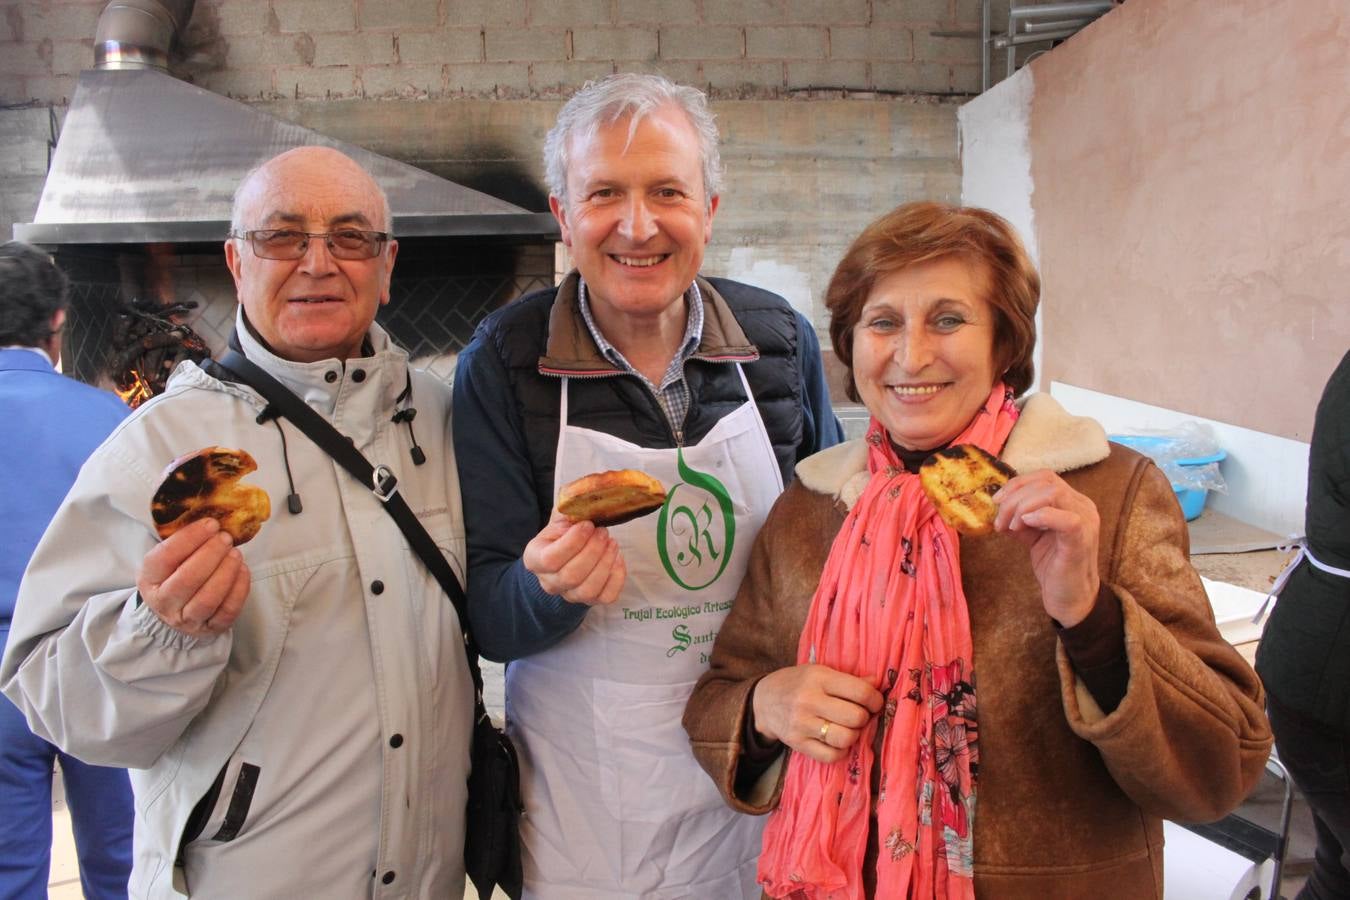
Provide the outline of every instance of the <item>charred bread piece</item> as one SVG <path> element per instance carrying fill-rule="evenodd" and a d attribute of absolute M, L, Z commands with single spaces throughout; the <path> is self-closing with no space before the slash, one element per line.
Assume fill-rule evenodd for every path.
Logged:
<path fill-rule="evenodd" d="M 922 487 L 944 521 L 963 535 L 980 536 L 992 533 L 998 507 L 991 496 L 1017 474 L 1012 468 L 984 450 L 972 444 L 961 444 L 938 450 L 923 463 L 919 473 Z"/>
<path fill-rule="evenodd" d="M 665 503 L 665 490 L 660 481 L 638 470 L 624 469 L 590 474 L 567 484 L 560 490 L 557 507 L 562 514 L 574 520 L 589 520 L 598 526 L 617 525 L 637 518 L 659 509 Z"/>
<path fill-rule="evenodd" d="M 205 517 L 216 518 L 238 546 L 253 538 L 270 515 L 270 498 L 264 489 L 241 483 L 239 479 L 258 468 L 255 460 L 245 451 L 212 446 L 176 458 L 166 469 L 151 501 L 151 511 L 156 530 L 161 539 L 167 538 L 192 522 Z"/>

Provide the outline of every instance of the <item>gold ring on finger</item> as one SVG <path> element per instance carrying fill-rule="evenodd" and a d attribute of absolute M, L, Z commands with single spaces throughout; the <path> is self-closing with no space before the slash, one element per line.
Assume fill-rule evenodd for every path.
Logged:
<path fill-rule="evenodd" d="M 831 724 L 829 721 L 823 722 L 819 732 L 819 740 L 822 742 L 827 742 L 827 735 Z"/>

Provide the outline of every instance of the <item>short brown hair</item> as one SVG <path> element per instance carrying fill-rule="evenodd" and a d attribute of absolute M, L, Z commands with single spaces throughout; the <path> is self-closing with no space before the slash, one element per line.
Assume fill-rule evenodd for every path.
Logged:
<path fill-rule="evenodd" d="M 989 295 L 985 298 L 995 310 L 994 358 L 996 371 L 1018 397 L 1034 383 L 1033 351 L 1036 339 L 1035 316 L 1040 294 L 1040 277 L 1011 225 L 1000 216 L 984 209 L 931 202 L 906 203 L 873 222 L 854 240 L 830 279 L 825 302 L 831 316 L 829 330 L 835 354 L 848 370 L 847 394 L 855 403 L 859 401 L 852 365 L 853 331 L 867 299 L 879 279 L 912 265 L 946 257 L 956 257 L 981 266 L 988 276 Z"/>

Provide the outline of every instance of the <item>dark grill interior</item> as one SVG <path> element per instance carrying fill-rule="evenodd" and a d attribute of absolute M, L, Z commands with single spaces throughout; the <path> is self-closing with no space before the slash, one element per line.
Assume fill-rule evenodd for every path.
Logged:
<path fill-rule="evenodd" d="M 378 311 L 377 320 L 417 362 L 445 380 L 452 378 L 455 356 L 468 342 L 478 322 L 491 311 L 527 293 L 553 285 L 553 244 L 482 244 L 411 238 L 402 241 L 391 286 L 391 302 Z M 198 303 L 185 321 L 218 354 L 234 322 L 235 290 L 218 247 L 179 247 L 169 258 L 168 268 L 156 268 L 140 246 L 123 247 L 62 247 L 55 256 L 71 282 L 71 303 L 64 341 L 63 370 L 80 380 L 109 387 L 106 373 L 116 316 L 126 299 L 147 295 L 158 284 L 162 301 Z"/>

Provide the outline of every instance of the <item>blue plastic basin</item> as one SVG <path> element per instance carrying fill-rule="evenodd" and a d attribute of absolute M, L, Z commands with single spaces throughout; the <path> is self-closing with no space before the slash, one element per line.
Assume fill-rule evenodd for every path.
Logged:
<path fill-rule="evenodd" d="M 1144 435 L 1122 435 L 1114 434 L 1108 436 L 1110 441 L 1127 446 L 1155 459 L 1166 454 L 1167 446 L 1176 443 L 1175 439 L 1162 436 Z M 1177 496 L 1186 520 L 1190 521 L 1202 514 L 1209 490 L 1186 488 L 1173 483 L 1173 489 Z M 1172 461 L 1181 466 L 1199 466 L 1220 462 L 1226 458 L 1226 451 L 1220 450 L 1213 454 L 1203 456 L 1179 458 Z"/>

